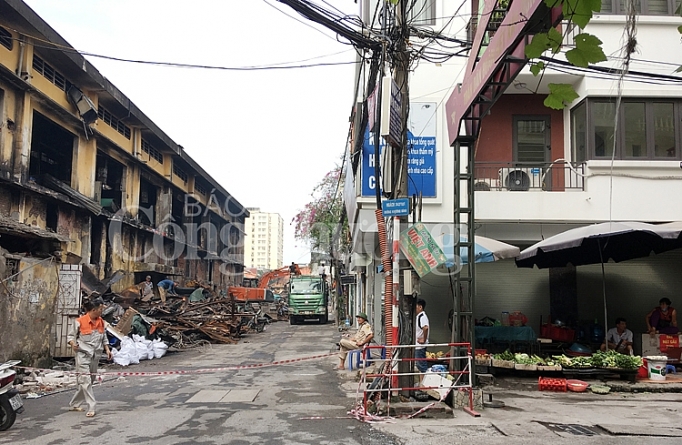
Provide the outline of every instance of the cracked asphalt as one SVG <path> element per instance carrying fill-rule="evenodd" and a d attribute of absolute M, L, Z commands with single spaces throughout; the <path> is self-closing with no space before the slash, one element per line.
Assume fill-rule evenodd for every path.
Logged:
<path fill-rule="evenodd" d="M 316 360 L 299 362 L 282 366 L 186 375 L 170 375 L 154 377 L 128 377 L 109 380 L 95 387 L 98 408 L 96 417 L 88 419 L 81 413 L 67 411 L 66 407 L 73 391 L 66 391 L 36 399 L 25 399 L 25 411 L 10 430 L 0 433 L 0 443 L 25 444 L 160 444 L 366 444 L 387 445 L 400 443 L 384 432 L 372 431 L 369 425 L 348 417 L 347 413 L 354 401 L 339 385 L 339 374 L 333 369 L 339 360 L 334 356 Z M 311 324 L 292 326 L 285 322 L 270 324 L 265 333 L 249 335 L 234 345 L 213 345 L 210 349 L 192 350 L 168 355 L 162 358 L 127 367 L 126 371 L 152 371 L 205 368 L 264 363 L 294 358 L 330 353 L 339 334 L 332 326 Z M 258 395 L 252 401 L 203 401 L 188 404 L 190 398 L 205 390 L 226 392 L 230 390 L 256 390 Z M 108 366 L 106 370 L 117 370 L 119 366 Z M 312 416 L 323 418 L 311 420 Z"/>
<path fill-rule="evenodd" d="M 613 393 L 606 395 L 540 392 L 531 383 L 510 379 L 485 388 L 485 393 L 506 404 L 504 408 L 480 410 L 482 417 L 475 418 L 458 409 L 453 412 L 429 411 L 417 419 L 398 418 L 383 422 L 368 424 L 349 417 L 348 410 L 353 407 L 357 390 L 356 373 L 335 370 L 338 360 L 335 354 L 325 358 L 270 367 L 181 375 L 114 378 L 94 387 L 99 409 L 95 418 L 89 420 L 81 413 L 66 411 L 73 389 L 35 399 L 25 400 L 25 411 L 10 430 L 0 433 L 0 444 L 239 444 L 312 444 L 413 445 L 472 444 L 500 445 L 533 444 L 682 444 L 682 400 L 677 393 Z M 145 371 L 185 370 L 265 363 L 309 356 L 334 353 L 338 332 L 332 325 L 311 324 L 292 326 L 284 322 L 270 324 L 266 332 L 248 336 L 235 345 L 219 345 L 172 354 L 125 368 L 111 365 L 106 370 Z"/>

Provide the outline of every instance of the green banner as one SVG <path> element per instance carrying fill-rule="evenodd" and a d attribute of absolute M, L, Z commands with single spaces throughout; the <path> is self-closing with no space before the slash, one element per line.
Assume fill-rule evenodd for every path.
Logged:
<path fill-rule="evenodd" d="M 422 277 L 432 271 L 440 265 L 446 263 L 446 257 L 422 222 L 418 222 L 407 229 L 400 234 L 400 247 L 407 258 L 420 277 Z"/>

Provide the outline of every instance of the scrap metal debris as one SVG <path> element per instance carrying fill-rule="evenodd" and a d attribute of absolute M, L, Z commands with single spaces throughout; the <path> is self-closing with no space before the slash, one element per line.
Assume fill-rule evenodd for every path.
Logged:
<path fill-rule="evenodd" d="M 124 300 L 130 306 L 113 327 L 124 336 L 132 333 L 147 337 L 158 336 L 168 344 L 177 348 L 182 348 L 203 341 L 227 344 L 235 343 L 243 336 L 251 331 L 262 332 L 264 328 L 273 318 L 262 310 L 259 304 L 240 302 L 202 287 L 191 289 L 191 294 L 169 295 L 165 302 L 158 300 L 144 301 L 128 292 L 125 298 L 119 295 L 114 301 Z"/>

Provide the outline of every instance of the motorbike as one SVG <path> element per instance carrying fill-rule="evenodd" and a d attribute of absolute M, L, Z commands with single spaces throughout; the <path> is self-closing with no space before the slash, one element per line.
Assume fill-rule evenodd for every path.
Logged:
<path fill-rule="evenodd" d="M 249 322 L 247 326 L 251 329 L 256 330 L 256 332 L 260 333 L 266 330 L 269 323 L 270 322 L 268 318 L 264 316 L 262 308 L 259 308 L 256 312 L 254 316 Z"/>
<path fill-rule="evenodd" d="M 16 415 L 23 412 L 23 402 L 19 393 L 13 388 L 16 372 L 11 368 L 20 363 L 20 360 L 11 360 L 0 365 L 0 431 L 4 431 L 10 428 L 14 423 L 16 419 Z"/>

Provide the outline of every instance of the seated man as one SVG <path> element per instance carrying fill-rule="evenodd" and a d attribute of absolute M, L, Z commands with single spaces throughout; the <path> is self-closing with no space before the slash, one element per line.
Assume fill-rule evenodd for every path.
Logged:
<path fill-rule="evenodd" d="M 144 281 L 138 285 L 140 290 L 141 296 L 143 301 L 148 301 L 153 298 L 154 294 L 153 285 L 151 276 L 147 275 Z"/>
<path fill-rule="evenodd" d="M 632 348 L 633 342 L 633 334 L 627 327 L 626 321 L 623 317 L 616 318 L 616 327 L 609 329 L 607 332 L 608 349 L 616 350 L 617 352 L 625 354 L 632 354 L 633 350 Z M 602 344 L 600 350 L 605 352 L 607 344 Z"/>
<path fill-rule="evenodd" d="M 356 316 L 359 326 L 358 331 L 350 339 L 346 333 L 339 343 L 340 349 L 339 357 L 340 363 L 337 369 L 344 369 L 344 364 L 349 350 L 361 349 L 364 345 L 368 345 L 373 339 L 373 333 L 371 325 L 367 322 L 367 315 L 364 313 L 360 313 Z"/>

